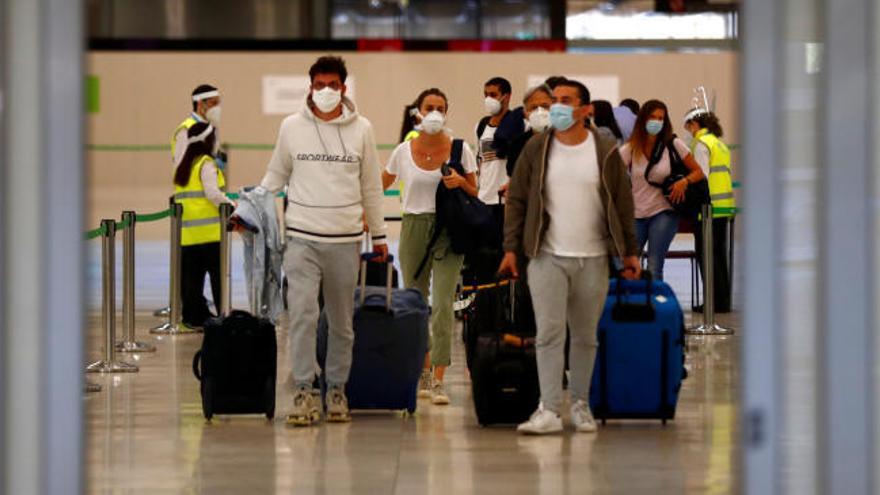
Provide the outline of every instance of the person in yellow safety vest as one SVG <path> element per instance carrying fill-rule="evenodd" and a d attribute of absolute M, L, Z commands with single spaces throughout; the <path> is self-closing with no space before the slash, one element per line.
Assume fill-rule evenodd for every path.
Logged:
<path fill-rule="evenodd" d="M 696 108 L 685 114 L 685 129 L 692 134 L 691 150 L 693 155 L 708 178 L 712 208 L 736 208 L 731 170 L 731 161 L 729 149 L 721 139 L 723 131 L 716 115 L 702 108 Z M 728 313 L 731 307 L 731 277 L 729 260 L 733 239 L 729 239 L 730 223 L 734 215 L 730 210 L 713 211 L 713 261 L 714 283 L 714 307 L 716 313 Z M 702 268 L 702 230 L 696 227 L 695 234 L 696 252 Z M 702 306 L 698 306 L 694 310 L 702 312 Z"/>
<path fill-rule="evenodd" d="M 203 84 L 195 88 L 192 93 L 192 113 L 176 127 L 171 137 L 172 164 L 177 169 L 186 151 L 188 138 L 187 131 L 194 125 L 198 123 L 209 123 L 215 128 L 215 143 L 210 154 L 215 157 L 219 168 L 225 168 L 226 156 L 219 152 L 219 138 L 217 129 L 219 125 L 221 116 L 221 102 L 219 90 L 214 86 Z"/>
<path fill-rule="evenodd" d="M 174 173 L 175 201 L 183 206 L 181 242 L 181 279 L 182 321 L 185 326 L 195 329 L 202 327 L 207 318 L 214 316 L 209 309 L 204 294 L 205 275 L 209 275 L 215 308 L 220 302 L 220 243 L 221 231 L 219 205 L 223 203 L 235 204 L 224 195 L 225 179 L 211 155 L 216 138 L 216 130 L 211 124 L 199 122 L 191 126 L 187 131 L 188 137 L 186 151 Z"/>

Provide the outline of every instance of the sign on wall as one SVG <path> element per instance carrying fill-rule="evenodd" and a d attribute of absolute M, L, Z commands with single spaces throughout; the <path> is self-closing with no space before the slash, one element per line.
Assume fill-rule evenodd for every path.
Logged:
<path fill-rule="evenodd" d="M 309 76 L 295 75 L 264 75 L 262 82 L 262 110 L 265 115 L 287 115 L 299 111 L 302 107 L 309 90 L 310 82 Z M 348 76 L 346 83 L 347 88 L 346 95 L 354 101 L 354 77 Z"/>
<path fill-rule="evenodd" d="M 585 85 L 590 92 L 591 100 L 601 99 L 610 101 L 613 106 L 617 106 L 620 100 L 620 82 L 618 76 L 610 75 L 569 75 L 565 74 L 564 76 L 570 79 L 578 81 Z M 545 81 L 551 75 L 529 75 L 526 83 L 529 88 L 539 85 Z"/>

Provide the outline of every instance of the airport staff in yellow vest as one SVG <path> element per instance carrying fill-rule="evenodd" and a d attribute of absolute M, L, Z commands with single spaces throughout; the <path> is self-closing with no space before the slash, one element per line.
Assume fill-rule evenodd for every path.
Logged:
<path fill-rule="evenodd" d="M 219 125 L 221 116 L 221 102 L 219 90 L 214 86 L 203 84 L 195 88 L 192 93 L 192 113 L 178 125 L 171 137 L 172 162 L 175 168 L 180 164 L 186 150 L 188 138 L 187 131 L 197 123 L 209 123 L 215 128 L 215 136 L 218 136 L 217 129 Z M 217 157 L 219 146 L 219 137 L 216 141 L 210 155 Z M 225 164 L 225 156 L 218 165 L 222 168 Z"/>
<path fill-rule="evenodd" d="M 182 320 L 184 325 L 194 329 L 201 328 L 207 318 L 214 316 L 209 309 L 204 294 L 205 275 L 209 275 L 215 308 L 220 302 L 220 241 L 221 231 L 219 205 L 225 202 L 235 204 L 224 194 L 225 178 L 223 173 L 216 165 L 212 153 L 216 139 L 216 130 L 211 124 L 198 122 L 187 129 L 186 150 L 174 173 L 175 201 L 183 206 L 181 271 Z"/>
<path fill-rule="evenodd" d="M 729 312 L 731 305 L 731 277 L 729 261 L 733 239 L 729 239 L 730 223 L 734 215 L 730 210 L 736 206 L 734 195 L 731 168 L 731 161 L 729 149 L 721 139 L 723 131 L 715 114 L 702 108 L 696 108 L 685 114 L 685 129 L 693 135 L 691 146 L 692 153 L 708 178 L 712 207 L 719 210 L 713 211 L 713 234 L 714 302 L 715 311 L 719 313 Z M 695 233 L 696 251 L 702 267 L 702 231 L 698 227 Z"/>

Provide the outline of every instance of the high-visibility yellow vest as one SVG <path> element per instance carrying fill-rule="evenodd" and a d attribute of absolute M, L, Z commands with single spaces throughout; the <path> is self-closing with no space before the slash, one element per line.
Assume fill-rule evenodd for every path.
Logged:
<path fill-rule="evenodd" d="M 212 158 L 206 154 L 196 159 L 190 173 L 189 180 L 185 186 L 175 185 L 175 201 L 183 206 L 181 245 L 188 246 L 220 241 L 221 231 L 219 209 L 206 196 L 200 174 L 203 164 Z M 218 185 L 222 191 L 225 186 L 225 179 L 221 170 L 217 169 L 218 179 Z"/>
<path fill-rule="evenodd" d="M 187 131 L 194 125 L 199 122 L 191 115 L 182 122 L 177 127 L 174 131 L 171 137 L 171 153 L 172 159 L 173 161 L 175 156 L 176 150 L 176 138 L 180 131 L 186 129 Z"/>
<path fill-rule="evenodd" d="M 691 151 L 694 152 L 698 143 L 702 142 L 708 147 L 710 155 L 708 181 L 711 201 L 713 208 L 734 208 L 736 205 L 733 188 L 733 183 L 731 173 L 731 164 L 730 151 L 721 140 L 704 128 L 697 132 L 691 144 Z M 723 212 L 713 212 L 713 218 L 733 216 L 733 213 Z"/>

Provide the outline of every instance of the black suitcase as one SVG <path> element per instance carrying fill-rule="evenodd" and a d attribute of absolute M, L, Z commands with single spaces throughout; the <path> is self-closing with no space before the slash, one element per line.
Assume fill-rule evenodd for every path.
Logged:
<path fill-rule="evenodd" d="M 202 347 L 195 355 L 193 361 L 193 371 L 200 384 L 203 412 L 206 419 L 210 420 L 214 414 L 263 414 L 270 419 L 274 418 L 277 357 L 277 346 L 274 326 L 269 320 L 254 317 L 248 312 L 235 310 L 227 317 L 209 319 L 205 325 Z"/>
<path fill-rule="evenodd" d="M 540 393 L 535 352 L 535 322 L 528 288 L 522 283 L 510 282 L 509 286 L 500 285 L 479 291 L 467 318 L 466 333 L 466 354 L 471 375 L 472 393 L 477 419 L 480 425 L 501 424 L 514 424 L 526 421 L 538 405 Z"/>

